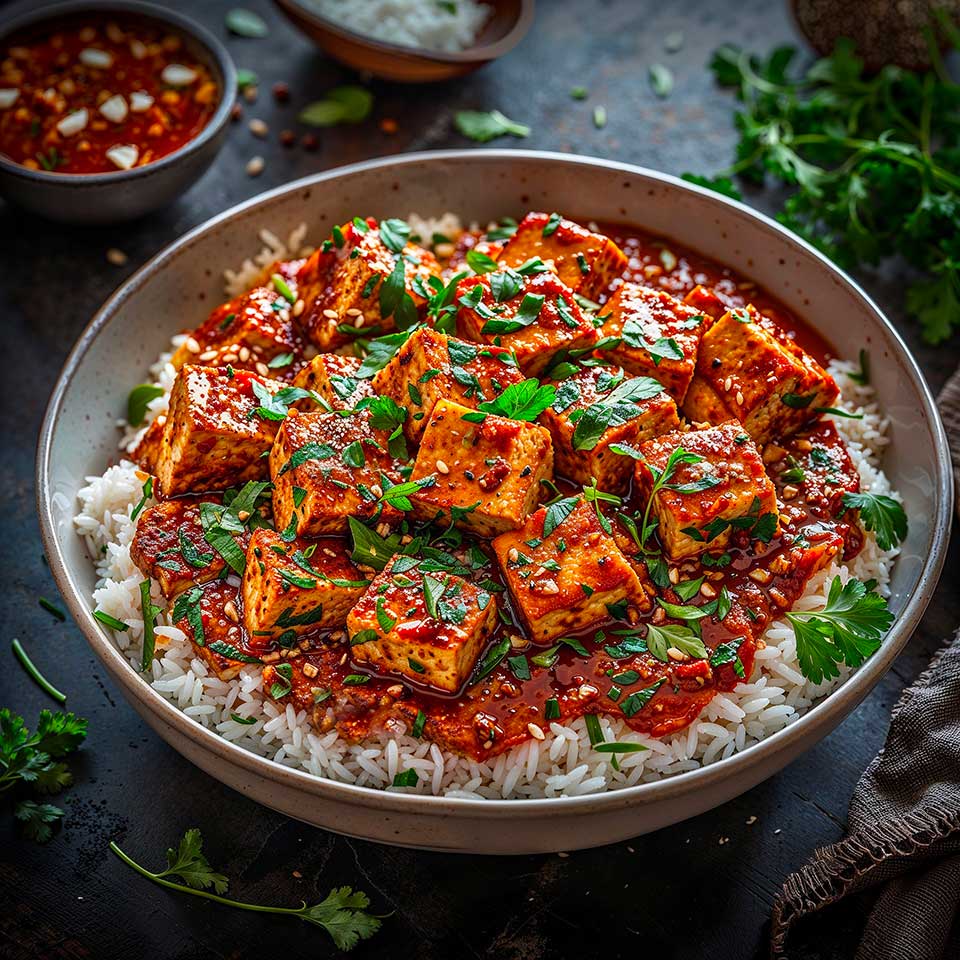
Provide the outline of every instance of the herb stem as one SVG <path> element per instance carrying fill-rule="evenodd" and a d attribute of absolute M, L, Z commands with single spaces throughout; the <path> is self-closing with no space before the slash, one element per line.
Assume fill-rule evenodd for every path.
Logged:
<path fill-rule="evenodd" d="M 126 854 L 115 842 L 111 841 L 109 845 L 110 850 L 121 860 L 142 876 L 157 884 L 179 892 L 185 893 L 232 907 L 254 912 L 293 915 L 300 915 L 306 904 L 298 908 L 287 908 L 261 905 L 235 900 L 168 880 L 161 874 L 154 873 L 141 866 Z"/>
<path fill-rule="evenodd" d="M 47 680 L 33 663 L 18 639 L 13 639 L 12 648 L 14 654 L 24 669 L 37 685 L 52 698 L 62 705 L 66 702 L 67 697 Z"/>

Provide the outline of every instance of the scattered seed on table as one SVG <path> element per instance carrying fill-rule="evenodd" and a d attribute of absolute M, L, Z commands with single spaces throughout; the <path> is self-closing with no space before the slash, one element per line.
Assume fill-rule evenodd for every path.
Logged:
<path fill-rule="evenodd" d="M 319 141 L 316 135 L 311 133 L 306 133 L 301 140 L 301 144 L 306 151 L 314 151 L 318 149 L 319 145 Z"/>
<path fill-rule="evenodd" d="M 261 156 L 255 156 L 248 161 L 245 168 L 248 176 L 255 177 L 261 174 L 265 166 L 265 159 Z"/>
<path fill-rule="evenodd" d="M 290 92 L 288 84 L 284 82 L 278 82 L 273 85 L 272 90 L 273 95 L 276 101 L 280 103 L 286 103 L 290 98 Z"/>
<path fill-rule="evenodd" d="M 231 119 L 233 122 L 237 122 L 243 117 L 243 109 L 240 103 L 235 102 L 231 109 Z"/>
<path fill-rule="evenodd" d="M 391 118 L 383 118 L 379 124 L 381 131 L 387 134 L 395 134 L 398 130 L 398 125 L 397 121 Z"/>
<path fill-rule="evenodd" d="M 261 118 L 254 118 L 249 121 L 248 128 L 253 135 L 260 138 L 265 138 L 269 131 L 268 125 Z"/>
<path fill-rule="evenodd" d="M 258 90 L 256 86 L 251 84 L 245 87 L 243 93 L 244 99 L 249 103 L 255 103 L 258 95 Z"/>
<path fill-rule="evenodd" d="M 106 258 L 109 263 L 116 266 L 121 266 L 127 263 L 128 257 L 125 252 L 117 248 L 109 248 L 106 252 Z"/>
<path fill-rule="evenodd" d="M 288 129 L 286 129 L 280 132 L 279 139 L 281 144 L 285 147 L 291 147 L 295 145 L 297 138 L 295 132 Z"/>

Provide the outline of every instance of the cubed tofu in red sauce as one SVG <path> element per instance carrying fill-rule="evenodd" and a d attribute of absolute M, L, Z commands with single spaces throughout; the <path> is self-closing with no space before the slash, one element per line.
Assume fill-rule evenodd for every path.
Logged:
<path fill-rule="evenodd" d="M 860 478 L 835 425 L 817 409 L 835 404 L 836 386 L 823 368 L 830 349 L 764 292 L 728 269 L 635 231 L 531 212 L 517 226 L 449 238 L 409 238 L 400 222 L 352 221 L 338 228 L 309 259 L 272 264 L 251 290 L 216 309 L 177 352 L 179 373 L 169 412 L 148 429 L 134 456 L 158 481 L 159 504 L 142 512 L 130 552 L 141 571 L 157 580 L 200 659 L 225 680 L 250 664 L 262 670 L 266 695 L 309 712 L 316 727 L 358 741 L 379 734 L 410 733 L 480 761 L 586 714 L 606 714 L 655 737 L 682 730 L 716 695 L 749 678 L 765 627 L 792 607 L 816 572 L 861 550 L 864 532 L 843 494 L 859 491 Z M 223 504 L 248 481 L 267 483 L 266 505 L 228 534 L 239 556 L 200 520 L 201 503 Z M 529 391 L 528 376 L 543 380 L 544 402 L 508 417 L 479 407 Z M 384 314 L 381 287 L 400 262 L 404 273 L 391 281 L 405 305 Z M 653 494 L 655 475 L 680 448 L 694 454 Z M 444 303 L 427 304 L 445 278 L 477 266 Z M 637 529 L 647 505 L 656 528 L 641 545 Z M 394 333 L 364 361 L 365 341 Z"/>

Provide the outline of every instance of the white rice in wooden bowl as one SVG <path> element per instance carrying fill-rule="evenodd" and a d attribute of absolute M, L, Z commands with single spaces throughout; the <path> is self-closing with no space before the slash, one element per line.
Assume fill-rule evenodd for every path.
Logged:
<path fill-rule="evenodd" d="M 600 717 L 605 740 L 636 741 L 649 749 L 620 755 L 616 771 L 608 755 L 594 752 L 583 718 L 567 724 L 549 723 L 543 741 L 533 739 L 483 763 L 440 750 L 436 745 L 410 736 L 383 735 L 358 744 L 347 743 L 335 730 L 319 735 L 303 711 L 268 700 L 263 692 L 260 666 L 247 664 L 232 681 L 221 681 L 198 659 L 184 633 L 172 625 L 155 582 L 152 600 L 164 610 L 157 620 L 157 657 L 147 678 L 153 688 L 197 722 L 240 746 L 277 762 L 323 777 L 369 787 L 451 797 L 500 798 L 571 797 L 650 782 L 725 759 L 793 723 L 819 699 L 838 687 L 852 671 L 842 666 L 839 679 L 814 685 L 800 672 L 792 627 L 784 620 L 773 621 L 762 636 L 765 646 L 757 650 L 753 675 L 729 693 L 718 694 L 687 729 L 661 740 L 638 734 L 617 718 Z M 129 547 L 137 526 L 129 515 L 143 493 L 133 462 L 123 459 L 100 476 L 88 477 L 78 496 L 76 527 L 97 567 L 98 585 L 93 595 L 94 607 L 129 624 L 129 631 L 110 633 L 135 670 L 139 668 L 143 628 L 139 588 L 143 576 L 131 560 Z M 858 471 L 863 491 L 896 496 L 880 466 L 888 426 L 870 389 L 848 378 L 855 365 L 837 360 L 828 365 L 841 390 L 842 405 L 863 419 L 834 418 Z M 813 577 L 793 609 L 814 610 L 823 607 L 833 577 L 877 580 L 879 593 L 887 595 L 891 567 L 898 550 L 880 550 L 872 533 L 866 533 L 863 551 L 847 565 L 833 563 Z M 285 243 L 268 231 L 261 231 L 262 252 L 224 276 L 230 297 L 245 289 L 274 259 L 305 255 L 306 227 L 298 227 Z M 151 369 L 151 375 L 166 393 L 149 404 L 148 422 L 165 410 L 175 374 L 167 353 Z M 460 224 L 452 214 L 433 219 L 408 218 L 416 234 L 456 233 Z M 395 774 L 415 768 L 420 778 L 416 787 L 392 787 Z M 122 450 L 129 451 L 142 431 L 123 424 Z M 256 719 L 252 726 L 235 722 L 230 715 Z M 183 340 L 183 335 L 173 338 L 173 350 Z"/>

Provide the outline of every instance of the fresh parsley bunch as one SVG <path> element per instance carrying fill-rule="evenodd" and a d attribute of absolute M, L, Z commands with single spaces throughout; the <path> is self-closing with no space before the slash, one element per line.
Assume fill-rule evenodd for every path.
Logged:
<path fill-rule="evenodd" d="M 931 33 L 932 70 L 916 74 L 891 65 L 867 77 L 850 41 L 839 41 L 833 53 L 799 72 L 791 68 L 797 50 L 781 46 L 764 58 L 728 45 L 716 50 L 710 65 L 719 85 L 735 89 L 743 108 L 734 115 L 739 138 L 734 164 L 714 179 L 687 174 L 684 178 L 740 199 L 731 176 L 762 184 L 767 177 L 795 187 L 777 218 L 844 268 L 876 263 L 896 253 L 924 275 L 907 288 L 906 309 L 920 322 L 923 336 L 930 344 L 946 341 L 960 323 L 960 85 L 949 78 Z M 943 15 L 938 23 L 954 48 L 960 49 L 960 31 Z"/>
<path fill-rule="evenodd" d="M 55 795 L 73 782 L 70 770 L 61 758 L 76 750 L 86 737 L 87 721 L 70 713 L 41 710 L 35 732 L 31 733 L 26 727 L 24 719 L 7 708 L 0 708 L 0 794 L 18 788 L 42 795 Z M 53 825 L 63 817 L 64 811 L 55 805 L 27 798 L 19 800 L 14 808 L 14 816 L 22 822 L 25 836 L 42 843 L 48 841 L 53 833 Z"/>

